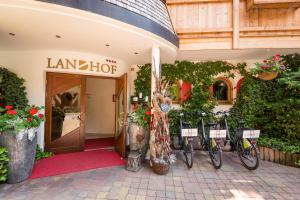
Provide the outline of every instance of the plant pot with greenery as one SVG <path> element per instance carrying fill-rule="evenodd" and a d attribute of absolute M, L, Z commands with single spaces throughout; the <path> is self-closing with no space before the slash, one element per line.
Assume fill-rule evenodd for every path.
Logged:
<path fill-rule="evenodd" d="M 280 73 L 281 73 L 286 70 L 286 68 L 281 57 L 281 55 L 277 54 L 263 61 L 263 63 L 255 63 L 256 66 L 252 69 L 253 72 L 258 75 L 259 78 L 263 80 L 271 80 L 275 79 L 278 75 Z"/>
<path fill-rule="evenodd" d="M 37 140 L 36 132 L 40 125 L 44 120 L 44 116 L 41 112 L 42 108 L 34 106 L 27 106 L 22 109 L 15 109 L 11 106 L 7 106 L 0 109 L 0 145 L 6 148 L 8 152 L 8 156 L 9 160 L 8 165 L 8 174 L 7 183 L 16 183 L 21 182 L 27 179 L 31 174 L 35 159 Z"/>
<path fill-rule="evenodd" d="M 142 155 L 142 161 L 144 161 L 148 149 L 149 139 L 149 132 L 150 126 L 149 126 L 151 118 L 151 114 L 150 107 L 147 103 L 143 103 L 141 104 L 136 104 L 133 109 L 133 111 L 129 116 L 129 125 L 128 129 L 129 133 L 129 137 L 130 151 L 140 151 Z"/>

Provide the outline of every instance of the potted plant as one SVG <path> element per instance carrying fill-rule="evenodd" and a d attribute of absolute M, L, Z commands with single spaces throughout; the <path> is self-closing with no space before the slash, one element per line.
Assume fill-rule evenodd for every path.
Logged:
<path fill-rule="evenodd" d="M 129 115 L 129 137 L 130 151 L 140 151 L 142 155 L 142 161 L 144 161 L 148 147 L 149 135 L 149 126 L 151 118 L 151 114 L 150 107 L 145 101 L 144 103 L 136 104 L 133 105 L 133 110 Z"/>
<path fill-rule="evenodd" d="M 277 77 L 279 73 L 281 73 L 287 69 L 283 63 L 283 60 L 279 54 L 277 54 L 275 55 L 270 57 L 263 61 L 263 63 L 255 63 L 255 67 L 251 70 L 254 74 L 258 74 L 258 77 L 263 80 L 272 80 Z"/>
<path fill-rule="evenodd" d="M 0 146 L 7 148 L 9 160 L 8 165 L 8 176 L 7 183 L 17 183 L 27 179 L 30 175 L 32 170 L 35 159 L 36 150 L 37 142 L 36 132 L 40 125 L 44 120 L 44 116 L 41 112 L 43 108 L 35 106 L 27 106 L 24 108 L 13 108 L 13 106 L 7 106 L 4 108 L 0 108 Z"/>

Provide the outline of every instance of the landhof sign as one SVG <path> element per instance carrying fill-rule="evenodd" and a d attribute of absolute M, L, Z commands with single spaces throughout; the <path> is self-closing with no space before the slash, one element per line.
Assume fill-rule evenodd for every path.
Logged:
<path fill-rule="evenodd" d="M 47 68 L 52 69 L 71 70 L 81 71 L 90 72 L 96 72 L 108 74 L 115 74 L 117 70 L 117 62 L 113 60 L 107 59 L 103 62 L 88 61 L 84 60 L 76 59 L 71 59 L 61 58 L 59 59 L 47 58 Z"/>

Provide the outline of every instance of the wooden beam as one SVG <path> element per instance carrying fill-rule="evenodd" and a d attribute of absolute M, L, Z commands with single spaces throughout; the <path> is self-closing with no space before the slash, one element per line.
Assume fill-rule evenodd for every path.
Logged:
<path fill-rule="evenodd" d="M 247 0 L 247 8 L 248 10 L 254 8 L 295 8 L 300 7 L 300 0 Z"/>
<path fill-rule="evenodd" d="M 240 0 L 233 0 L 233 33 L 232 48 L 234 49 L 238 49 L 239 47 L 239 12 Z"/>

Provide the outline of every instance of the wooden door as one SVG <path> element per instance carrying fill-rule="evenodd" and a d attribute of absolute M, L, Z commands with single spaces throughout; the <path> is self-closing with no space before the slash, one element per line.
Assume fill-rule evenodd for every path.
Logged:
<path fill-rule="evenodd" d="M 125 155 L 125 145 L 126 131 L 127 111 L 127 74 L 125 74 L 120 77 L 116 79 L 116 93 L 115 114 L 116 118 L 115 123 L 115 148 L 117 152 L 119 152 L 122 157 L 126 156 Z"/>
<path fill-rule="evenodd" d="M 84 149 L 85 114 L 86 98 L 86 79 L 84 76 L 58 73 L 47 73 L 46 78 L 47 82 L 46 91 L 46 106 L 45 111 L 46 115 L 45 132 L 45 147 L 46 151 L 50 151 L 56 153 L 80 151 Z"/>

